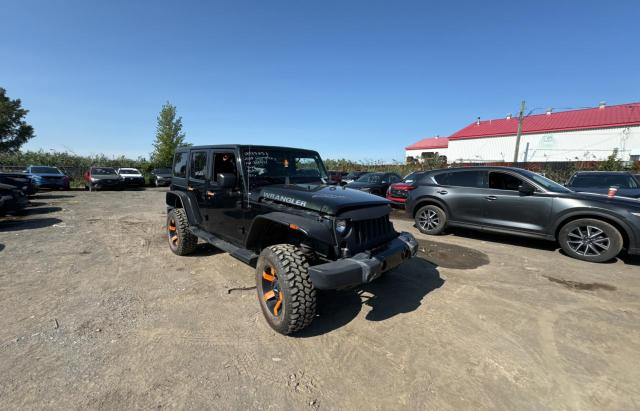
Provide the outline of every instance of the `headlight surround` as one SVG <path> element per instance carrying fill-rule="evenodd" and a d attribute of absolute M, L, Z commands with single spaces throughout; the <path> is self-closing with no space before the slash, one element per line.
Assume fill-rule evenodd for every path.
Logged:
<path fill-rule="evenodd" d="M 338 234 L 343 236 L 348 232 L 349 224 L 348 226 L 348 221 L 344 219 L 340 219 L 335 221 L 335 229 Z"/>

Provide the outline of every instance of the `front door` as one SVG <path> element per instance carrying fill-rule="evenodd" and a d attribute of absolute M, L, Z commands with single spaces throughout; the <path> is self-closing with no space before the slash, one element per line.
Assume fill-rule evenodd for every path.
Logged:
<path fill-rule="evenodd" d="M 544 231 L 549 224 L 553 199 L 553 195 L 537 191 L 530 195 L 524 195 L 519 192 L 519 186 L 523 184 L 532 184 L 511 173 L 499 171 L 489 171 L 489 187 L 484 198 L 486 216 L 485 223 L 488 228 L 506 229 L 524 232 L 540 233 Z"/>
<path fill-rule="evenodd" d="M 208 211 L 208 220 L 211 232 L 215 235 L 225 240 L 233 243 L 237 245 L 242 245 L 244 237 L 245 223 L 245 211 L 242 205 L 242 182 L 238 173 L 239 165 L 235 152 L 231 150 L 213 150 L 211 158 L 211 176 L 207 195 L 209 196 L 211 205 Z M 235 175 L 235 185 L 232 187 L 223 187 L 219 184 L 220 174 Z"/>

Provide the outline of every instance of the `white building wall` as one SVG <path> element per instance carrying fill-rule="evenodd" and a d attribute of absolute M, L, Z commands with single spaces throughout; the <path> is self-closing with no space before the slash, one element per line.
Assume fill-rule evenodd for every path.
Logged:
<path fill-rule="evenodd" d="M 408 157 L 412 157 L 416 159 L 420 159 L 422 155 L 422 153 L 438 153 L 439 156 L 447 156 L 448 159 L 448 149 L 446 148 L 439 148 L 437 149 L 431 149 L 409 150 L 405 150 L 405 159 Z"/>
<path fill-rule="evenodd" d="M 563 161 L 604 161 L 617 148 L 621 159 L 625 161 L 629 160 L 630 155 L 640 155 L 640 126 L 627 127 L 532 134 L 522 135 L 519 151 L 518 161 L 524 161 L 526 152 L 527 161 L 532 162 Z M 449 140 L 448 157 L 448 162 L 487 162 L 512 161 L 515 148 L 515 135 L 502 137 L 494 137 L 460 140 Z"/>

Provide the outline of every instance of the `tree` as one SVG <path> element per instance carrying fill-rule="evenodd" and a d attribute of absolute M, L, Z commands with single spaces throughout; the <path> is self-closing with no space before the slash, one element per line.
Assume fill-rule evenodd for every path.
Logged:
<path fill-rule="evenodd" d="M 154 150 L 151 155 L 151 159 L 154 164 L 159 167 L 166 167 L 171 165 L 174 153 L 177 147 L 184 145 L 185 135 L 182 131 L 182 117 L 176 117 L 176 107 L 167 102 L 163 106 L 157 118 L 156 138 L 154 144 Z"/>
<path fill-rule="evenodd" d="M 618 158 L 618 149 L 614 147 L 612 154 L 608 156 L 607 160 L 599 164 L 598 169 L 602 171 L 619 171 L 624 169 L 622 160 Z"/>
<path fill-rule="evenodd" d="M 28 110 L 22 108 L 20 99 L 11 100 L 6 94 L 6 90 L 0 87 L 0 153 L 18 151 L 22 145 L 30 139 L 34 137 L 34 131 L 32 126 L 26 123 L 23 119 L 27 114 Z"/>

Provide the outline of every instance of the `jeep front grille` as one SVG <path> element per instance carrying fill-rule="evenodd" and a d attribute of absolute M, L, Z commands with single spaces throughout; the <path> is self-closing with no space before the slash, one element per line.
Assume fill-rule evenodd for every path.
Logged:
<path fill-rule="evenodd" d="M 380 245 L 394 238 L 396 234 L 388 215 L 386 215 L 379 218 L 352 222 L 352 229 L 347 238 L 350 250 L 355 253 L 370 249 Z"/>

